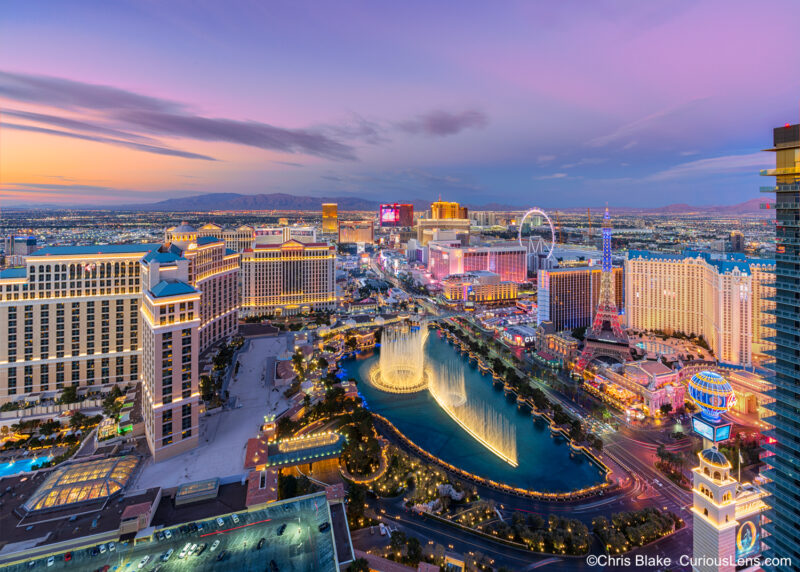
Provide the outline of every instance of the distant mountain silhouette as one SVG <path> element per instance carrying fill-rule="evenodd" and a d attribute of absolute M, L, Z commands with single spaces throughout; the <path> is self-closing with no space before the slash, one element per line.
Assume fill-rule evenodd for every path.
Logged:
<path fill-rule="evenodd" d="M 73 206 L 34 204 L 27 206 L 4 206 L 8 210 L 29 209 L 56 209 L 71 208 L 81 210 L 105 209 L 118 210 L 164 212 L 258 211 L 297 211 L 320 212 L 322 203 L 337 203 L 340 212 L 353 211 L 377 211 L 381 203 L 394 201 L 379 201 L 355 197 L 325 197 L 297 196 L 284 193 L 257 194 L 253 195 L 233 193 L 211 193 L 186 197 L 168 199 L 153 203 L 118 205 L 79 205 Z M 738 215 L 769 214 L 768 210 L 762 209 L 760 205 L 770 202 L 760 198 L 755 198 L 742 203 L 731 205 L 693 206 L 683 203 L 670 204 L 662 207 L 642 208 L 611 206 L 611 210 L 617 213 L 688 214 L 711 214 Z M 514 205 L 493 202 L 485 204 L 465 204 L 470 211 L 523 211 L 536 205 Z M 396 202 L 413 204 L 416 212 L 429 210 L 431 200 L 414 199 Z M 546 208 L 551 214 L 557 211 L 575 213 L 586 211 L 586 207 Z M 591 212 L 601 211 L 604 207 L 593 206 Z"/>

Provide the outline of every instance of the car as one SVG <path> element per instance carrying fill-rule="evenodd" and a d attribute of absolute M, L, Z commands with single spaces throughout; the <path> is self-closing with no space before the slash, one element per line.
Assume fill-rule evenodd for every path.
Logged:
<path fill-rule="evenodd" d="M 64 561 L 67 562 L 71 561 L 72 557 L 72 551 L 65 553 L 64 557 Z"/>
<path fill-rule="evenodd" d="M 170 558 L 174 552 L 174 548 L 169 548 L 161 557 L 161 561 L 163 562 L 167 562 Z"/>
<path fill-rule="evenodd" d="M 219 516 L 216 520 L 218 527 L 220 527 L 220 528 L 224 526 L 224 522 L 222 518 L 220 517 Z"/>
<path fill-rule="evenodd" d="M 147 565 L 150 559 L 150 555 L 146 555 L 139 561 L 138 566 L 139 570 L 140 569 Z"/>
<path fill-rule="evenodd" d="M 221 561 L 225 559 L 226 558 L 228 553 L 227 552 L 226 550 L 222 550 L 217 557 L 217 561 Z"/>
<path fill-rule="evenodd" d="M 220 544 L 220 540 L 218 539 L 211 544 L 210 551 L 212 552 L 216 550 Z"/>
<path fill-rule="evenodd" d="M 282 536 L 285 531 L 287 526 L 286 522 L 279 527 L 277 534 L 277 536 Z"/>
<path fill-rule="evenodd" d="M 191 543 L 186 543 L 186 545 L 184 546 L 179 554 L 179 559 L 184 559 L 186 556 L 191 546 Z"/>
<path fill-rule="evenodd" d="M 99 548 L 96 546 L 90 550 L 90 555 L 94 557 L 95 556 L 96 556 L 101 553 L 100 552 Z"/>
<path fill-rule="evenodd" d="M 258 550 L 260 550 L 263 546 L 265 542 L 265 538 L 262 537 L 258 542 L 256 548 Z"/>
<path fill-rule="evenodd" d="M 272 561 L 271 559 L 269 566 L 270 572 L 278 572 L 279 569 L 278 568 L 277 564 L 274 559 Z"/>
<path fill-rule="evenodd" d="M 232 519 L 234 523 L 238 524 L 240 520 L 237 514 L 235 513 L 234 512 L 231 516 Z"/>
<path fill-rule="evenodd" d="M 196 529 L 199 533 L 200 532 L 203 530 L 203 523 L 197 523 L 196 525 Z"/>
<path fill-rule="evenodd" d="M 113 541 L 108 543 L 108 549 L 110 552 L 114 552 L 116 548 L 115 544 Z"/>
<path fill-rule="evenodd" d="M 36 560 L 32 560 L 27 563 L 28 568 L 33 568 L 36 564 Z"/>
<path fill-rule="evenodd" d="M 204 552 L 208 545 L 207 543 L 202 543 L 198 548 L 196 554 L 196 556 L 199 556 Z"/>
<path fill-rule="evenodd" d="M 324 532 L 328 530 L 330 527 L 330 523 L 327 521 L 320 524 L 318 528 L 320 532 Z"/>
<path fill-rule="evenodd" d="M 99 550 L 101 554 L 104 554 L 107 550 L 106 544 L 102 544 L 99 546 Z"/>
<path fill-rule="evenodd" d="M 197 548 L 197 543 L 194 543 L 188 551 L 186 556 L 190 556 L 194 554 Z"/>
<path fill-rule="evenodd" d="M 156 533 L 156 536 L 159 541 L 161 541 L 165 540 L 165 536 L 163 532 L 160 531 Z"/>
<path fill-rule="evenodd" d="M 51 567 L 53 566 L 55 561 L 55 557 L 51 555 L 47 560 L 47 567 Z"/>
<path fill-rule="evenodd" d="M 169 540 L 172 538 L 172 534 L 170 530 L 165 530 L 164 533 L 165 538 L 168 540 Z"/>

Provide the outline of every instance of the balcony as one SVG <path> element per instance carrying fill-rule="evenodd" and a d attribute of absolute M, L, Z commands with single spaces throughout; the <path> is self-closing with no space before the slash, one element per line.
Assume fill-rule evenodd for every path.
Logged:
<path fill-rule="evenodd" d="M 796 167 L 786 167 L 760 170 L 760 176 L 783 176 L 800 175 L 800 168 Z"/>
<path fill-rule="evenodd" d="M 794 310 L 788 310 L 776 308 L 772 309 L 767 309 L 763 311 L 764 314 L 784 318 L 795 321 L 800 320 L 800 308 L 796 307 Z"/>

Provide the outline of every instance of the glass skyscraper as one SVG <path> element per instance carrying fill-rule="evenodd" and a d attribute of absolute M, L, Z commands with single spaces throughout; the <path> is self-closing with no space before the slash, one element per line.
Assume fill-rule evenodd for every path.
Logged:
<path fill-rule="evenodd" d="M 770 557 L 791 558 L 795 565 L 800 564 L 800 460 L 800 125 L 788 125 L 774 129 L 774 147 L 768 150 L 776 153 L 776 168 L 762 171 L 761 175 L 777 177 L 775 187 L 762 188 L 763 192 L 775 192 L 775 212 L 776 226 L 775 309 L 768 312 L 775 315 L 775 322 L 771 326 L 775 331 L 775 349 L 767 352 L 774 356 L 774 389 L 770 391 L 776 402 L 767 406 L 775 413 L 767 420 L 773 427 L 764 433 L 767 438 L 765 461 L 769 468 L 763 473 L 770 481 L 764 486 L 771 495 L 765 500 L 772 508 L 766 513 L 765 536 L 769 551 L 764 555 Z M 763 566 L 766 570 L 779 568 Z"/>

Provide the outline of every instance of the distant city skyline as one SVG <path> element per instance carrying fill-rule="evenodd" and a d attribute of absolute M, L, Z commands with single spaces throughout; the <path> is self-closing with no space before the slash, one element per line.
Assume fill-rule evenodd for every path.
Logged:
<path fill-rule="evenodd" d="M 376 201 L 432 200 L 437 196 L 470 204 L 493 203 L 565 208 L 604 204 L 655 207 L 676 203 L 727 206 L 757 197 L 759 170 L 775 164 L 773 155 L 761 152 L 774 126 L 799 121 L 800 78 L 786 71 L 800 68 L 799 4 L 778 0 L 763 4 L 726 2 L 503 4 L 404 4 L 400 5 L 297 3 L 287 5 L 118 2 L 98 10 L 96 3 L 6 4 L 0 7 L 0 206 L 130 204 L 218 192 L 358 197 Z"/>

